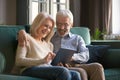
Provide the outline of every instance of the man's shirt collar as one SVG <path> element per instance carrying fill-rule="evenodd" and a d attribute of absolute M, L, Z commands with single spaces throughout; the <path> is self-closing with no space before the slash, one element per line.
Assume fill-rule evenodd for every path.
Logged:
<path fill-rule="evenodd" d="M 71 38 L 72 37 L 72 33 L 70 32 L 63 37 L 64 38 Z M 56 33 L 55 31 L 55 37 L 61 37 L 62 38 L 57 31 Z"/>

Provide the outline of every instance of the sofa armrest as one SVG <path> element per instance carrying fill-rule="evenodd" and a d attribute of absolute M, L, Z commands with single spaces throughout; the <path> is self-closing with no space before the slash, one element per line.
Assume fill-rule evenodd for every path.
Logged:
<path fill-rule="evenodd" d="M 5 59 L 4 55 L 0 52 L 0 73 L 2 73 L 5 67 Z"/>
<path fill-rule="evenodd" d="M 104 56 L 104 63 L 106 68 L 119 68 L 120 66 L 120 49 L 110 49 L 109 48 L 108 53 L 107 52 Z"/>

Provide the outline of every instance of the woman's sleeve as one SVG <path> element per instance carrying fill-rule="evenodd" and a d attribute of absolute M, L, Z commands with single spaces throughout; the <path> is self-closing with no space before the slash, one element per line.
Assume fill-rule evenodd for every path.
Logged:
<path fill-rule="evenodd" d="M 17 47 L 16 56 L 16 62 L 15 62 L 17 66 L 28 66 L 26 67 L 41 65 L 39 64 L 44 64 L 44 60 L 42 58 L 41 60 L 39 59 L 28 58 L 26 57 L 27 55 L 27 50 L 28 50 L 26 46 L 21 46 L 23 47 L 19 46 Z"/>

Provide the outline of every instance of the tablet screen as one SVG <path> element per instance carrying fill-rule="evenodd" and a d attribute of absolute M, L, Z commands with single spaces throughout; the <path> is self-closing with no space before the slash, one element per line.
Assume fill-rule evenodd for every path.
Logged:
<path fill-rule="evenodd" d="M 75 51 L 73 50 L 66 49 L 60 48 L 56 55 L 51 64 L 54 65 L 56 65 L 61 62 L 64 64 L 66 63 L 70 63 L 68 62 L 72 59 L 71 58 L 73 55 Z"/>

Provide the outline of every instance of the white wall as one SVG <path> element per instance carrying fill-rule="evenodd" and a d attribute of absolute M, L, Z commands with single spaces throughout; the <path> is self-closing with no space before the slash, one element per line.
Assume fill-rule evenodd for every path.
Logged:
<path fill-rule="evenodd" d="M 11 25 L 15 25 L 16 23 L 16 0 L 0 0 L 0 24 Z"/>
<path fill-rule="evenodd" d="M 113 4 L 112 5 L 112 33 L 115 34 L 120 34 L 120 0 L 112 0 Z"/>
<path fill-rule="evenodd" d="M 5 17 L 6 13 L 6 0 L 0 0 L 0 24 L 5 24 L 5 23 L 6 15 Z"/>

